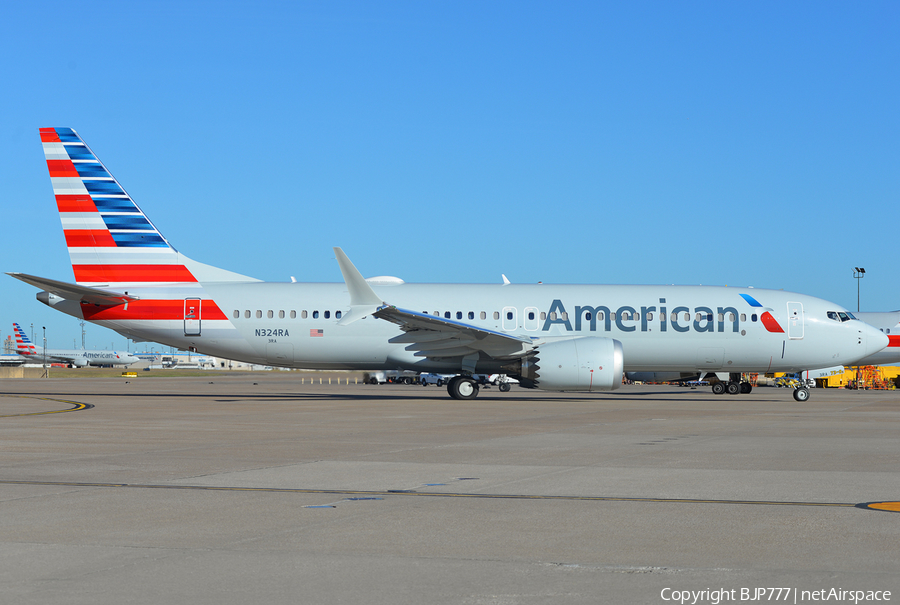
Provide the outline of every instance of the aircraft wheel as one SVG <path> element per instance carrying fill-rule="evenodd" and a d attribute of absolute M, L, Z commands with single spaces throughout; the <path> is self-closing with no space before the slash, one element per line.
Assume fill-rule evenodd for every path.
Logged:
<path fill-rule="evenodd" d="M 452 379 L 448 384 L 448 392 L 453 399 L 463 400 L 474 399 L 478 394 L 479 388 L 476 382 L 471 378 L 459 376 Z"/>
<path fill-rule="evenodd" d="M 509 383 L 500 383 L 498 387 L 501 392 L 506 392 L 510 391 L 511 387 Z"/>
<path fill-rule="evenodd" d="M 741 388 L 739 384 L 734 382 L 729 382 L 726 386 L 727 393 L 731 395 L 735 395 L 741 393 Z"/>
<path fill-rule="evenodd" d="M 743 394 L 749 394 L 752 390 L 752 386 L 749 382 L 744 382 L 740 384 L 740 393 Z"/>
<path fill-rule="evenodd" d="M 800 387 L 793 391 L 793 396 L 796 401 L 800 402 L 804 402 L 809 399 L 810 395 L 808 388 L 804 387 Z"/>
<path fill-rule="evenodd" d="M 712 385 L 712 392 L 716 395 L 720 395 L 724 393 L 726 389 L 725 384 L 721 382 L 717 382 Z"/>

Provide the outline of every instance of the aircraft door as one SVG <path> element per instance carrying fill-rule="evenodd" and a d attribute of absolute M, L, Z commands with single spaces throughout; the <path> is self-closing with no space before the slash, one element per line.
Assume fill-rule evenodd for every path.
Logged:
<path fill-rule="evenodd" d="M 184 301 L 184 336 L 197 336 L 201 335 L 201 298 L 186 298 Z"/>
<path fill-rule="evenodd" d="M 514 331 L 517 327 L 517 311 L 515 307 L 504 307 L 502 313 L 502 326 L 504 331 Z"/>
<path fill-rule="evenodd" d="M 801 302 L 787 302 L 788 318 L 788 335 L 789 339 L 802 339 L 804 336 L 804 328 L 803 307 Z"/>

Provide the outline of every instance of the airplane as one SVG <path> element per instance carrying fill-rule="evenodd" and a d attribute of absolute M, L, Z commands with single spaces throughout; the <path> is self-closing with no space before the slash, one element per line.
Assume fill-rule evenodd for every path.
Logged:
<path fill-rule="evenodd" d="M 523 387 L 554 391 L 608 392 L 621 386 L 625 370 L 752 372 L 794 371 L 851 363 L 885 348 L 888 336 L 860 321 L 832 321 L 827 313 L 848 313 L 839 305 L 814 297 L 782 291 L 708 286 L 497 284 L 409 284 L 391 276 L 366 280 L 340 247 L 333 248 L 344 283 L 265 282 L 193 260 L 174 248 L 72 128 L 41 128 L 40 134 L 75 278 L 75 284 L 17 272 L 8 274 L 40 289 L 36 299 L 57 310 L 113 330 L 137 341 L 149 341 L 245 362 L 306 369 L 367 370 L 406 370 L 457 375 L 446 385 L 451 398 L 468 401 L 479 394 L 473 374 L 507 374 Z M 809 389 L 797 388 L 793 398 L 805 402 Z"/>
<path fill-rule="evenodd" d="M 129 365 L 138 361 L 138 357 L 125 353 L 115 351 L 74 349 L 70 350 L 58 349 L 45 349 L 34 345 L 19 324 L 14 322 L 13 324 L 16 337 L 16 353 L 28 362 L 37 363 L 62 363 L 69 364 L 75 367 L 84 367 L 90 365 Z"/>

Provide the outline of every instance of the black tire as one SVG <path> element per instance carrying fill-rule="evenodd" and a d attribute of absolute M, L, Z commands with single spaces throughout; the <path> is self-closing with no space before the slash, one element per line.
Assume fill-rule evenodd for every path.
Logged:
<path fill-rule="evenodd" d="M 805 387 L 801 387 L 793 390 L 793 396 L 796 401 L 801 402 L 807 402 L 810 396 L 809 389 Z"/>
<path fill-rule="evenodd" d="M 740 384 L 740 393 L 743 394 L 749 394 L 752 390 L 753 386 L 748 382 L 744 382 Z"/>
<path fill-rule="evenodd" d="M 498 387 L 501 392 L 509 392 L 511 388 L 510 384 L 505 382 L 501 383 L 500 383 Z"/>
<path fill-rule="evenodd" d="M 712 390 L 713 394 L 718 395 L 725 393 L 726 389 L 724 382 L 717 382 L 712 385 Z"/>
<path fill-rule="evenodd" d="M 741 393 L 741 388 L 739 384 L 734 382 L 729 382 L 726 386 L 727 393 L 730 395 L 735 395 Z"/>
<path fill-rule="evenodd" d="M 450 380 L 448 384 L 448 392 L 452 398 L 459 400 L 468 400 L 473 399 L 478 396 L 479 388 L 477 382 L 470 378 L 459 376 Z"/>

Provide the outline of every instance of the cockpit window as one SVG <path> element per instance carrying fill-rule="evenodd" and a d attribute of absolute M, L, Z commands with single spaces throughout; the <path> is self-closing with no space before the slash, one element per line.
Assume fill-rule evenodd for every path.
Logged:
<path fill-rule="evenodd" d="M 849 318 L 849 319 L 854 320 L 858 319 L 852 314 L 853 313 L 848 312 L 846 313 Z"/>
<path fill-rule="evenodd" d="M 838 315 L 839 315 L 842 322 L 847 321 L 848 321 L 852 318 L 848 315 L 848 313 L 843 312 L 839 312 Z"/>
<path fill-rule="evenodd" d="M 827 313 L 827 317 L 832 320 L 836 321 L 840 321 L 840 318 L 839 318 L 837 313 L 833 311 L 828 311 Z"/>

